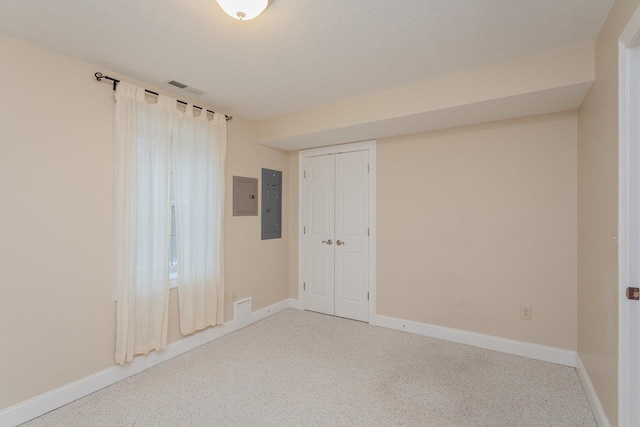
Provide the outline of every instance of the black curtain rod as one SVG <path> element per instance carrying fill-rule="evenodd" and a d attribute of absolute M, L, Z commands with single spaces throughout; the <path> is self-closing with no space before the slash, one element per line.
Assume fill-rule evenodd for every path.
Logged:
<path fill-rule="evenodd" d="M 113 82 L 113 90 L 115 91 L 120 80 L 104 75 L 100 72 L 96 72 L 95 75 L 97 81 L 101 81 L 103 79 L 108 80 Z M 152 94 L 156 96 L 160 95 L 156 92 L 145 89 L 145 92 Z M 226 122 L 227 121 L 233 120 L 233 116 L 225 115 Z M 186 101 L 177 100 L 177 102 L 184 105 L 188 105 Z M 203 110 L 203 108 L 198 106 L 193 105 L 193 108 Z M 205 110 L 211 114 L 215 114 L 215 112 L 210 110 Z"/>

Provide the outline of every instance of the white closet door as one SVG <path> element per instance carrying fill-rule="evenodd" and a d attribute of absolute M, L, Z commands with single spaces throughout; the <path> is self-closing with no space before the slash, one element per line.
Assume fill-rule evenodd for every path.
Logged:
<path fill-rule="evenodd" d="M 335 255 L 334 234 L 335 165 L 335 155 L 325 155 L 307 159 L 305 168 L 306 172 L 304 198 L 305 247 L 307 264 L 306 269 L 304 305 L 307 310 L 334 315 L 335 311 L 335 300 L 334 259 Z"/>
<path fill-rule="evenodd" d="M 368 151 L 336 154 L 335 181 L 336 196 L 335 202 L 335 315 L 362 321 L 369 321 L 369 306 L 368 295 L 369 287 L 368 266 L 369 240 L 368 236 L 369 218 L 369 190 Z"/>

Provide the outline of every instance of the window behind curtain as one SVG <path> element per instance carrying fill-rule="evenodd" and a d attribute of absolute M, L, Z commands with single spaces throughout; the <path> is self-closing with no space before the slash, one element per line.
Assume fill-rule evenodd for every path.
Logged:
<path fill-rule="evenodd" d="M 177 281 L 177 250 L 176 227 L 176 209 L 175 196 L 174 185 L 173 172 L 171 172 L 170 188 L 171 210 L 171 228 L 170 241 L 169 264 L 170 279 L 173 281 Z"/>

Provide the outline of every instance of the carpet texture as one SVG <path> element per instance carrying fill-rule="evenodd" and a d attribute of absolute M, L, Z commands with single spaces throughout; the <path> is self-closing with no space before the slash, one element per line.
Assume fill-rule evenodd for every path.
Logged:
<path fill-rule="evenodd" d="M 289 309 L 74 402 L 31 421 L 26 426 L 288 426 L 336 425 L 352 426 L 597 426 L 575 369 L 563 366 L 382 328 L 334 317 Z"/>

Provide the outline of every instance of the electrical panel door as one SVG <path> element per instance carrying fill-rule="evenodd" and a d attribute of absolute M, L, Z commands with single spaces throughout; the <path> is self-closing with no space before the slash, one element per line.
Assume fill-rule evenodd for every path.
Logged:
<path fill-rule="evenodd" d="M 282 172 L 268 169 L 262 169 L 262 207 L 261 211 L 262 219 L 261 226 L 262 231 L 261 236 L 262 240 L 281 238 L 282 220 Z"/>

